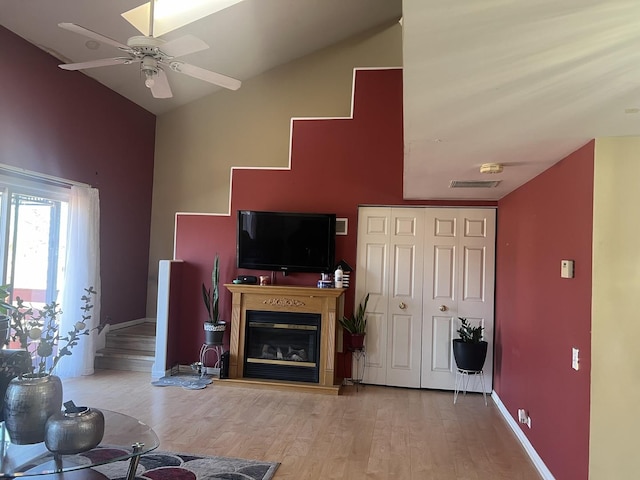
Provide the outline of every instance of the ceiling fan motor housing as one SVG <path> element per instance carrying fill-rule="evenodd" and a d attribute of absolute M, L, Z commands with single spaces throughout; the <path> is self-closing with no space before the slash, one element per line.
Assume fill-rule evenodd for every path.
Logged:
<path fill-rule="evenodd" d="M 157 74 L 158 68 L 158 60 L 151 56 L 143 56 L 141 63 L 141 70 L 146 74 L 148 73 L 153 74 Z"/>

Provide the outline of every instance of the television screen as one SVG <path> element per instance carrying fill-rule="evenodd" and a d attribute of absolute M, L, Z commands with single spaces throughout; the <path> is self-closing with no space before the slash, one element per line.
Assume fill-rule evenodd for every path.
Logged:
<path fill-rule="evenodd" d="M 241 268 L 261 270 L 292 272 L 333 272 L 335 265 L 335 228 L 336 214 L 273 212 L 238 210 L 237 244 L 237 266 Z"/>

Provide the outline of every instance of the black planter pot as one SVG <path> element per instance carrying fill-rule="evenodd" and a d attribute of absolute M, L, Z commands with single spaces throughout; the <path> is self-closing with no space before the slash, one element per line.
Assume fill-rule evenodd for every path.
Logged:
<path fill-rule="evenodd" d="M 476 371 L 482 370 L 485 362 L 487 352 L 488 344 L 485 340 L 478 343 L 472 343 L 464 342 L 460 339 L 453 339 L 453 351 L 455 360 L 458 368 L 463 370 Z"/>
<path fill-rule="evenodd" d="M 220 322 L 217 326 L 209 323 L 205 323 L 204 327 L 205 333 L 205 343 L 208 345 L 222 345 L 226 326 L 225 322 Z"/>

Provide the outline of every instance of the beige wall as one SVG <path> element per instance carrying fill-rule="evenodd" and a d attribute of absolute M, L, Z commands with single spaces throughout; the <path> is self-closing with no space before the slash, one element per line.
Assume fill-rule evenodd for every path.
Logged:
<path fill-rule="evenodd" d="M 640 162 L 640 137 L 597 139 L 595 151 L 593 265 L 591 389 L 590 480 L 638 478 L 637 440 L 640 429 L 640 356 L 638 343 L 640 335 Z"/>
<path fill-rule="evenodd" d="M 348 116 L 350 112 L 353 67 L 396 67 L 402 65 L 402 34 L 400 25 L 395 23 L 368 32 L 326 49 L 277 68 L 244 82 L 236 92 L 222 91 L 158 117 L 157 121 L 147 309 L 147 317 L 155 317 L 158 262 L 162 259 L 172 259 L 175 212 L 229 213 L 230 166 L 267 166 L 284 167 L 288 166 L 290 117 Z"/>

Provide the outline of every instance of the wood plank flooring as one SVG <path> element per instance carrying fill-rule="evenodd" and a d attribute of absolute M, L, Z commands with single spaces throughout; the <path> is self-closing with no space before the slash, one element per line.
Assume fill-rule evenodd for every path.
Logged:
<path fill-rule="evenodd" d="M 420 480 L 424 479 L 515 480 L 540 479 L 539 475 L 494 405 L 485 406 L 481 395 L 471 394 L 459 398 L 457 405 L 453 405 L 453 393 L 447 392 L 366 386 L 357 392 L 350 386 L 344 388 L 344 394 L 337 396 L 252 389 L 212 384 L 203 390 L 188 390 L 177 387 L 153 387 L 148 373 L 103 370 L 92 376 L 64 381 L 64 401 L 71 399 L 77 404 L 118 411 L 135 417 L 154 428 L 160 439 L 160 449 L 188 453 L 228 456 L 281 462 L 274 480 L 377 479 Z"/>

